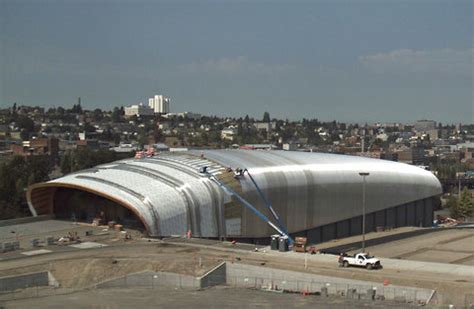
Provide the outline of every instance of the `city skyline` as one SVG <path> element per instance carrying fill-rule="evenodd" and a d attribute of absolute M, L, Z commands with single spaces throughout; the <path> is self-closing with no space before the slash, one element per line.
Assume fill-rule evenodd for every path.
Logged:
<path fill-rule="evenodd" d="M 394 2 L 384 5 L 371 2 L 319 2 L 311 5 L 301 2 L 292 5 L 282 2 L 249 4 L 230 1 L 223 4 L 215 2 L 141 2 L 137 4 L 128 2 L 49 2 L 45 3 L 1 1 L 0 59 L 0 107 L 7 107 L 14 103 L 46 107 L 59 106 L 72 106 L 80 95 L 83 107 L 108 109 L 146 102 L 150 93 L 166 93 L 173 101 L 172 112 L 189 111 L 210 115 L 241 117 L 248 115 L 258 118 L 267 110 L 274 118 L 336 120 L 346 122 L 413 122 L 418 119 L 432 119 L 446 123 L 473 123 L 473 54 L 472 5 L 471 1 L 443 2 Z"/>

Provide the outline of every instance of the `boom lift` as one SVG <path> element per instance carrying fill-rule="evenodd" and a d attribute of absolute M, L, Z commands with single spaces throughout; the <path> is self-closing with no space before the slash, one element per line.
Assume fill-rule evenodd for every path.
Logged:
<path fill-rule="evenodd" d="M 246 200 L 240 195 L 228 186 L 222 182 L 215 176 L 211 174 L 207 171 L 207 166 L 200 168 L 200 173 L 205 174 L 210 180 L 214 182 L 220 187 L 228 194 L 235 197 L 239 202 L 252 211 L 261 219 L 272 227 L 276 231 L 282 236 L 288 237 L 289 244 L 295 243 L 287 231 L 283 226 L 278 216 L 274 210 L 272 206 L 264 194 L 260 189 L 254 179 L 248 171 L 247 169 L 243 170 L 237 169 L 236 176 L 243 176 L 245 172 L 248 174 L 251 180 L 257 189 L 258 192 L 267 207 L 278 222 L 278 226 L 271 222 L 269 218 L 263 214 L 258 210 L 250 203 Z"/>

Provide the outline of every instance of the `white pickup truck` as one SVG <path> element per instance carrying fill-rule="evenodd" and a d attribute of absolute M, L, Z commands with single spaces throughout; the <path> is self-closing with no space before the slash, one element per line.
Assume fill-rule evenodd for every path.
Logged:
<path fill-rule="evenodd" d="M 339 263 L 344 267 L 354 266 L 365 267 L 370 270 L 371 269 L 377 269 L 382 267 L 379 259 L 376 258 L 368 255 L 365 253 L 359 253 L 353 256 L 349 256 L 341 255 L 339 258 Z"/>

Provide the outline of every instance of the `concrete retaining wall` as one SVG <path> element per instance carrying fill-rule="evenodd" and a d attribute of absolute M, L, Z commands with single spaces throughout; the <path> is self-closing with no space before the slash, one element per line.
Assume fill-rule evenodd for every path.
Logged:
<path fill-rule="evenodd" d="M 248 287 L 280 289 L 298 291 L 318 292 L 336 295 L 345 295 L 352 294 L 352 297 L 360 297 L 364 298 L 374 291 L 376 296 L 391 300 L 421 302 L 426 303 L 432 295 L 433 290 L 398 286 L 391 285 L 387 286 L 378 283 L 372 282 L 316 275 L 249 265 L 232 263 L 227 263 L 226 268 L 226 276 L 228 285 L 240 287 Z"/>
<path fill-rule="evenodd" d="M 161 286 L 188 288 L 200 288 L 200 280 L 192 276 L 178 274 L 165 272 L 157 272 L 148 271 L 139 273 L 130 274 L 123 277 L 117 278 L 101 283 L 97 284 L 96 288 L 134 287 L 149 287 L 149 288 Z"/>
<path fill-rule="evenodd" d="M 198 279 L 199 279 L 201 288 L 209 287 L 219 285 L 224 285 L 227 283 L 226 270 L 226 265 L 225 261 L 214 268 Z"/>
<path fill-rule="evenodd" d="M 103 282 L 96 285 L 97 288 L 135 287 L 146 287 L 150 288 L 162 286 L 185 288 L 198 289 L 218 285 L 226 285 L 226 265 L 224 261 L 209 271 L 201 277 L 197 277 L 167 272 L 157 272 L 147 271 L 128 275 Z"/>
<path fill-rule="evenodd" d="M 229 263 L 221 263 L 201 277 L 197 277 L 165 272 L 155 272 L 149 271 L 128 275 L 101 283 L 95 287 L 101 288 L 146 287 L 151 288 L 161 286 L 197 289 L 218 285 L 227 285 L 248 288 L 266 288 L 278 290 L 288 290 L 298 292 L 318 292 L 324 295 L 337 295 L 356 298 L 397 300 L 403 302 L 412 302 L 427 303 L 433 294 L 434 290 L 390 285 L 386 286 L 380 283 L 317 275 L 243 264 Z"/>
<path fill-rule="evenodd" d="M 43 271 L 45 272 L 40 272 L 9 276 L 4 277 L 0 277 L 0 292 L 10 291 L 32 287 L 41 286 L 46 286 L 50 285 L 54 286 L 58 286 L 57 282 L 53 276 L 47 271 Z"/>

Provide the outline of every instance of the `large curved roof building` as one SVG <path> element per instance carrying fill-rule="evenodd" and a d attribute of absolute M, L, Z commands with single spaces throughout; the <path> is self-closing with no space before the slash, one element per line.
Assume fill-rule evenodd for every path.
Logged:
<path fill-rule="evenodd" d="M 366 171 L 366 195 L 367 232 L 379 226 L 394 227 L 409 225 L 430 226 L 433 219 L 433 209 L 442 190 L 439 181 L 431 172 L 412 166 L 395 162 L 342 155 L 278 151 L 227 150 L 209 150 L 200 152 L 163 153 L 150 158 L 122 160 L 81 171 L 47 182 L 33 185 L 28 189 L 27 200 L 33 214 L 54 214 L 58 217 L 89 221 L 96 217 L 142 227 L 151 236 L 183 235 L 190 230 L 194 236 L 215 238 L 222 237 L 253 239 L 266 238 L 275 232 L 248 208 L 244 207 L 207 176 L 198 171 L 207 165 L 209 173 L 246 199 L 265 215 L 271 216 L 256 188 L 247 175 L 236 178 L 228 168 L 247 168 L 264 193 L 290 233 L 299 236 L 307 236 L 311 242 L 317 242 L 361 233 L 363 179 L 358 173 Z"/>

